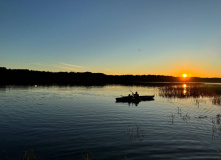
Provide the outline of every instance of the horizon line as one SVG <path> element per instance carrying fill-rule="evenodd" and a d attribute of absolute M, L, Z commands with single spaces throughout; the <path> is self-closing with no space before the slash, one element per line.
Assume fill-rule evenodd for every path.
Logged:
<path fill-rule="evenodd" d="M 25 69 L 17 69 L 19 68 L 13 69 L 15 68 L 0 67 L 0 68 L 4 68 L 8 70 L 24 70 L 33 71 L 44 72 L 59 73 L 61 72 L 66 73 L 86 73 L 99 74 L 103 74 L 109 76 L 160 76 L 171 77 L 180 78 L 184 78 L 184 77 L 180 76 L 167 75 L 153 74 L 117 74 L 119 75 L 115 74 L 107 74 L 100 72 L 94 72 L 88 71 L 82 72 L 66 71 L 53 71 L 37 70 Z M 185 79 L 192 78 L 210 78 L 208 79 L 217 78 L 221 78 L 221 77 L 202 77 L 192 76 L 190 77 L 185 77 L 185 78 Z"/>

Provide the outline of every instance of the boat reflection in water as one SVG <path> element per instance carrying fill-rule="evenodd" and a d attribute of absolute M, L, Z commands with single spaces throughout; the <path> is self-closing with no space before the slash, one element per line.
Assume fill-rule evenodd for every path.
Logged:
<path fill-rule="evenodd" d="M 116 101 L 116 103 L 125 103 L 129 105 L 127 106 L 135 106 L 133 105 L 137 106 L 139 106 L 137 105 L 141 102 L 140 101 L 128 102 Z"/>
<path fill-rule="evenodd" d="M 186 84 L 180 84 L 165 86 L 159 88 L 159 96 L 166 98 L 206 98 L 204 97 L 212 98 L 212 104 L 217 105 L 221 105 L 221 85 L 215 85 L 200 84 L 188 83 Z"/>
<path fill-rule="evenodd" d="M 138 104 L 142 101 L 116 101 L 116 103 L 127 103 L 129 107 L 130 106 L 132 105 L 133 107 L 133 105 L 138 106 Z M 144 101 L 154 101 L 154 99 L 150 99 L 148 100 L 141 100 Z"/>
<path fill-rule="evenodd" d="M 132 104 L 133 105 L 134 103 L 136 107 L 141 101 L 150 101 L 154 100 L 154 95 L 147 95 L 145 96 L 134 97 L 132 96 L 124 96 L 116 98 L 116 103 L 128 103 L 128 105 Z"/>

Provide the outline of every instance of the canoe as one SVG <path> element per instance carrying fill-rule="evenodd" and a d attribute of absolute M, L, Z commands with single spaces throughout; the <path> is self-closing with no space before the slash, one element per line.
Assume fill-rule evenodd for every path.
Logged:
<path fill-rule="evenodd" d="M 150 95 L 146 96 L 141 96 L 134 98 L 136 97 L 132 97 L 124 96 L 116 98 L 116 101 L 119 102 L 137 102 L 144 101 L 153 100 L 154 99 L 154 95 Z"/>

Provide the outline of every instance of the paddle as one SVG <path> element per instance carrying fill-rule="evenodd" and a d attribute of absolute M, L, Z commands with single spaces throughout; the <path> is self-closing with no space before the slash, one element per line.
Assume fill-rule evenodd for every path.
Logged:
<path fill-rule="evenodd" d="M 134 95 L 134 93 L 130 90 L 130 92 L 132 92 L 133 97 Z"/>

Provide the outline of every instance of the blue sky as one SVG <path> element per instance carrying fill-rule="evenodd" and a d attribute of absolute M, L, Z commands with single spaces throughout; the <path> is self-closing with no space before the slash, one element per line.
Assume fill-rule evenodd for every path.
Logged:
<path fill-rule="evenodd" d="M 108 74 L 155 74 L 179 76 L 185 73 L 190 76 L 213 77 L 221 77 L 221 1 L 219 0 L 62 0 L 4 0 L 0 2 L 0 66 L 11 68 L 18 68 L 35 70 L 54 71 L 69 71 L 82 72 L 87 71 L 96 72 L 100 72 Z"/>

